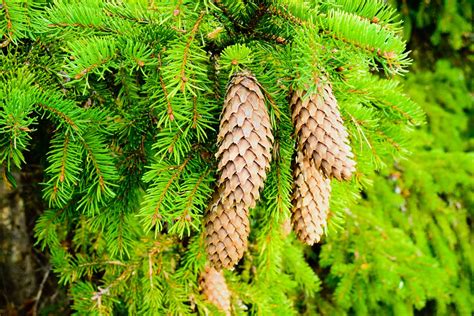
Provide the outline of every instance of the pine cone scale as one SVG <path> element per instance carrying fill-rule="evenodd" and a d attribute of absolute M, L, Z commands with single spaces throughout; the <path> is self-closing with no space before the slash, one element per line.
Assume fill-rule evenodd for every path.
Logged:
<path fill-rule="evenodd" d="M 329 207 L 330 184 L 328 179 L 325 179 L 321 172 L 317 170 L 312 161 L 304 157 L 303 153 L 298 152 L 296 159 L 294 171 L 295 177 L 294 185 L 293 202 L 292 223 L 298 237 L 301 241 L 311 245 L 319 241 L 324 231 L 326 224 Z"/>
<path fill-rule="evenodd" d="M 224 210 L 222 202 L 219 201 L 211 211 L 211 213 L 206 222 L 206 235 L 207 251 L 209 256 L 209 260 L 212 262 L 216 269 L 227 268 L 231 267 L 240 259 L 244 252 L 247 245 L 247 240 L 249 228 L 248 213 L 242 211 L 243 207 L 239 207 L 228 210 Z M 238 208 L 242 209 L 239 212 Z"/>
<path fill-rule="evenodd" d="M 352 158 L 354 157 L 349 144 L 348 134 L 343 124 L 343 121 L 338 108 L 337 102 L 332 92 L 332 87 L 328 84 L 323 84 L 318 90 L 320 92 L 303 99 L 304 91 L 295 91 L 291 99 L 292 117 L 295 127 L 295 132 L 298 137 L 298 150 L 304 152 L 307 157 L 312 157 L 317 168 L 322 170 L 326 177 L 334 177 L 339 180 L 348 180 L 352 175 L 355 170 L 355 163 Z"/>
<path fill-rule="evenodd" d="M 205 298 L 211 303 L 216 306 L 219 310 L 223 311 L 226 315 L 230 315 L 231 305 L 231 294 L 228 288 L 222 271 L 217 271 L 216 269 L 207 266 L 202 273 L 199 281 L 202 293 Z"/>

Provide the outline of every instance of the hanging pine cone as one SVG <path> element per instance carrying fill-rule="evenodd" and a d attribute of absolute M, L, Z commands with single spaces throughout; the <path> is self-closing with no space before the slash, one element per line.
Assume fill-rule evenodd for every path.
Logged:
<path fill-rule="evenodd" d="M 247 239 L 249 234 L 250 226 L 249 228 L 248 210 L 243 203 L 236 203 L 227 207 L 223 204 L 221 198 L 217 196 L 214 203 L 212 203 L 206 219 L 205 228 L 206 226 L 206 247 L 209 260 L 216 269 L 229 268 L 233 267 L 242 257 L 247 247 Z"/>
<path fill-rule="evenodd" d="M 281 226 L 282 231 L 282 235 L 285 239 L 290 234 L 292 229 L 291 224 L 291 219 L 289 218 L 282 223 L 282 228 Z"/>
<path fill-rule="evenodd" d="M 339 180 L 349 180 L 355 170 L 355 166 L 354 157 L 349 144 L 348 134 L 343 124 L 343 121 L 339 111 L 337 102 L 332 92 L 332 87 L 328 84 L 323 84 L 318 87 L 318 93 L 311 95 L 303 100 L 305 92 L 301 90 L 294 93 L 291 100 L 292 113 L 292 117 L 296 132 L 298 136 L 298 148 L 303 151 L 306 157 L 311 157 L 314 161 L 316 168 L 321 169 L 327 177 L 334 177 Z"/>
<path fill-rule="evenodd" d="M 228 88 L 221 118 L 218 140 L 220 146 L 216 155 L 219 161 L 218 168 L 220 175 L 218 184 L 221 189 L 221 197 L 226 208 L 239 203 L 244 203 L 245 207 L 253 208 L 260 196 L 260 190 L 263 186 L 266 176 L 266 172 L 269 167 L 271 158 L 271 150 L 273 139 L 269 116 L 264 101 L 264 97 L 259 85 L 254 77 L 246 72 L 234 76 Z"/>
<path fill-rule="evenodd" d="M 266 178 L 266 172 L 270 164 L 273 138 L 269 116 L 264 101 L 264 97 L 259 85 L 254 77 L 248 71 L 234 76 L 228 87 L 221 119 L 218 137 L 219 148 L 217 153 L 219 177 L 218 184 L 218 197 L 214 200 L 206 219 L 206 233 L 207 251 L 211 262 L 217 269 L 224 268 L 230 268 L 240 260 L 247 246 L 247 240 L 249 232 L 249 222 L 248 215 L 249 209 L 255 206 Z"/>
<path fill-rule="evenodd" d="M 203 296 L 211 303 L 217 307 L 217 308 L 225 313 L 225 315 L 230 315 L 231 307 L 231 294 L 228 288 L 222 271 L 218 271 L 211 267 L 206 267 L 201 276 L 200 281 L 200 285 Z"/>
<path fill-rule="evenodd" d="M 324 232 L 324 228 L 327 223 L 327 218 L 329 209 L 330 187 L 330 181 L 318 170 L 310 159 L 304 157 L 303 153 L 298 152 L 295 163 L 294 172 L 293 211 L 292 209 L 292 222 L 294 230 L 301 241 L 311 245 L 319 241 Z"/>

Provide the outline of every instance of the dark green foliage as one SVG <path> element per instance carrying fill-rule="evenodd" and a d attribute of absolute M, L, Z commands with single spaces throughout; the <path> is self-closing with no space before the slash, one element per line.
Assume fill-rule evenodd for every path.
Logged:
<path fill-rule="evenodd" d="M 215 146 L 220 112 L 229 78 L 239 70 L 251 69 L 262 87 L 274 129 L 273 161 L 259 204 L 251 213 L 250 249 L 234 271 L 225 271 L 235 314 L 286 315 L 340 312 L 407 314 L 426 305 L 428 300 L 436 300 L 439 311 L 469 311 L 468 277 L 472 258 L 467 249 L 467 210 L 473 203 L 472 196 L 460 194 L 472 187 L 469 155 L 461 152 L 467 121 L 460 118 L 469 106 L 459 72 L 440 62 L 434 75 L 408 77 L 410 92 L 429 114 L 429 120 L 451 120 L 457 127 L 451 141 L 435 142 L 445 136 L 448 124 L 430 124 L 434 137 L 427 152 L 416 153 L 414 160 L 403 160 L 417 145 L 412 135 L 423 141 L 431 136 L 424 130 L 415 130 L 424 120 L 423 110 L 406 96 L 395 76 L 406 72 L 410 63 L 395 10 L 380 0 L 366 1 L 111 1 L 89 0 L 28 1 L 4 0 L 0 12 L 1 52 L 0 59 L 0 160 L 4 179 L 25 164 L 25 152 L 36 140 L 50 141 L 44 167 L 43 196 L 49 207 L 37 221 L 35 232 L 38 246 L 51 254 L 51 263 L 61 285 L 68 286 L 76 314 L 178 315 L 216 312 L 199 293 L 198 278 L 206 263 L 202 221 L 215 185 Z M 290 214 L 294 141 L 288 99 L 291 89 L 301 88 L 313 92 L 320 77 L 331 82 L 349 133 L 357 162 L 357 173 L 351 183 L 334 182 L 327 242 L 322 248 L 315 247 L 320 257 L 283 232 L 281 227 Z M 456 89 L 451 95 L 431 94 L 446 105 L 439 113 L 423 103 L 422 96 L 415 94 L 429 84 L 433 92 L 442 90 L 435 83 L 441 75 Z M 48 134 L 34 133 L 39 124 Z M 395 160 L 398 172 L 389 171 Z M 460 250 L 461 256 L 452 256 L 452 250 Z M 465 102 L 462 111 L 455 101 Z M 360 200 L 361 189 L 368 197 Z M 464 160 L 464 166 L 452 166 Z"/>
<path fill-rule="evenodd" d="M 429 34 L 431 42 L 436 46 L 456 51 L 469 46 L 472 50 L 472 2 L 468 0 L 435 0 L 429 2 L 423 1 L 410 3 L 405 1 L 401 5 L 401 10 L 404 15 L 407 15 L 405 26 L 405 31 L 408 35 L 418 29 L 420 29 Z"/>

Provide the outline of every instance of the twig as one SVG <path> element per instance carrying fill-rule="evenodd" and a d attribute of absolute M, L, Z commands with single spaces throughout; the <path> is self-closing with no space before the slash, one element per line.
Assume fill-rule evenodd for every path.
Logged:
<path fill-rule="evenodd" d="M 0 48 L 3 48 L 7 46 L 11 43 L 11 38 L 7 38 L 7 39 L 0 43 Z"/>
<path fill-rule="evenodd" d="M 153 271 L 152 252 L 149 252 L 148 254 L 148 258 L 149 270 L 148 274 L 150 282 L 150 288 L 153 288 Z"/>
<path fill-rule="evenodd" d="M 135 265 L 132 265 L 127 269 L 117 278 L 105 288 L 98 287 L 98 291 L 93 293 L 93 295 L 90 300 L 97 301 L 97 305 L 100 310 L 102 303 L 102 296 L 107 295 L 111 294 L 110 293 L 111 288 L 115 286 L 118 283 L 126 279 L 129 275 L 136 267 Z"/>
<path fill-rule="evenodd" d="M 41 282 L 37 293 L 34 300 L 35 301 L 32 312 L 33 316 L 36 316 L 37 314 L 38 305 L 43 291 L 44 286 L 49 276 L 51 269 L 51 268 L 52 267 L 48 266 L 46 271 Z"/>
<path fill-rule="evenodd" d="M 185 47 L 183 57 L 183 61 L 181 67 L 180 75 L 181 85 L 181 91 L 184 92 L 185 88 L 185 83 L 189 80 L 185 77 L 186 65 L 191 45 L 199 28 L 199 26 L 204 16 L 205 12 L 203 12 L 205 11 L 201 12 L 192 29 L 189 34 L 187 43 Z"/>

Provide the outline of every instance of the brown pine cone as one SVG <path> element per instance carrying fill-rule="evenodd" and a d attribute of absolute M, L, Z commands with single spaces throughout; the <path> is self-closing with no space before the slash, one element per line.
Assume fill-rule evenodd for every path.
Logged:
<path fill-rule="evenodd" d="M 281 226 L 282 231 L 282 235 L 285 239 L 290 234 L 292 229 L 291 224 L 291 219 L 289 218 L 282 223 L 282 228 Z"/>
<path fill-rule="evenodd" d="M 204 297 L 211 303 L 217 307 L 217 308 L 225 313 L 225 315 L 230 315 L 231 307 L 231 294 L 228 288 L 222 271 L 218 271 L 211 267 L 206 267 L 201 276 L 200 281 L 201 290 Z"/>
<path fill-rule="evenodd" d="M 218 137 L 219 148 L 216 156 L 219 162 L 218 167 L 220 174 L 218 184 L 221 189 L 222 194 L 221 198 L 226 208 L 230 208 L 234 205 L 241 203 L 247 208 L 253 208 L 260 196 L 260 192 L 266 178 L 266 172 L 270 165 L 272 144 L 273 139 L 270 120 L 264 100 L 264 96 L 256 79 L 248 71 L 234 76 L 228 87 L 221 119 Z"/>
<path fill-rule="evenodd" d="M 328 84 L 323 84 L 318 87 L 319 92 L 302 99 L 306 92 L 301 90 L 294 93 L 291 100 L 292 113 L 292 117 L 298 139 L 298 148 L 303 151 L 306 157 L 311 157 L 314 161 L 316 168 L 321 169 L 324 174 L 328 177 L 334 177 L 339 180 L 349 180 L 355 170 L 354 156 L 349 143 L 348 134 L 344 126 L 342 118 L 340 114 L 337 102 L 332 92 L 332 87 Z"/>
<path fill-rule="evenodd" d="M 206 217 L 205 227 L 206 237 L 206 247 L 209 260 L 216 269 L 229 268 L 233 267 L 242 258 L 247 246 L 247 240 L 249 235 L 250 227 L 248 215 L 248 209 L 242 202 L 227 206 L 222 203 L 221 197 L 217 194 Z"/>
<path fill-rule="evenodd" d="M 260 191 L 263 186 L 270 163 L 273 138 L 269 116 L 264 101 L 264 96 L 255 78 L 248 72 L 238 73 L 233 77 L 228 87 L 223 109 L 218 137 L 219 148 L 217 153 L 219 177 L 217 194 L 212 203 L 206 219 L 206 239 L 208 256 L 210 261 L 216 269 L 231 268 L 241 259 L 246 249 L 249 232 L 249 221 L 248 217 L 249 209 L 254 207 L 260 196 Z"/>
<path fill-rule="evenodd" d="M 305 158 L 301 152 L 298 152 L 295 163 L 294 172 L 294 185 L 293 198 L 292 221 L 293 227 L 299 239 L 309 245 L 319 242 L 327 222 L 327 218 L 329 210 L 330 186 L 330 182 L 315 166 L 311 159 Z"/>

